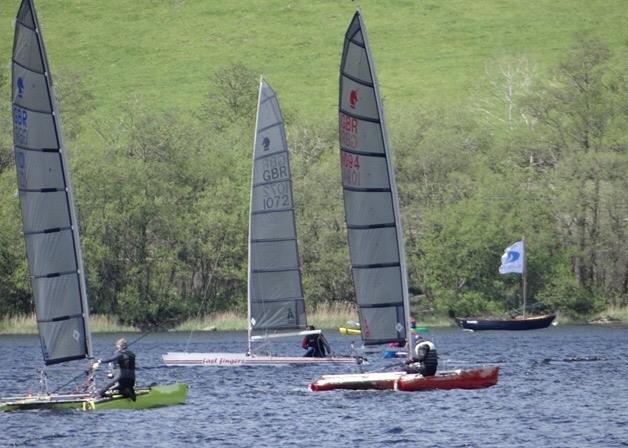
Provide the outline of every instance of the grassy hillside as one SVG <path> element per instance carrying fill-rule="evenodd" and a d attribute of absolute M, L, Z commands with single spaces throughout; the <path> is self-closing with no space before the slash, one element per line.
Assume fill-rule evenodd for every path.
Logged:
<path fill-rule="evenodd" d="M 531 2 L 512 0 L 399 0 L 393 1 L 363 0 L 359 2 L 332 0 L 134 0 L 40 0 L 36 3 L 53 71 L 81 72 L 88 89 L 96 96 L 98 114 L 108 114 L 131 96 L 139 94 L 160 108 L 196 109 L 207 88 L 207 81 L 213 72 L 233 62 L 240 62 L 265 75 L 279 93 L 285 109 L 300 112 L 304 118 L 334 117 L 337 104 L 337 72 L 343 35 L 355 9 L 359 6 L 365 17 L 387 108 L 401 108 L 416 101 L 449 102 L 466 97 L 487 66 L 493 66 L 503 58 L 525 56 L 541 69 L 551 65 L 571 45 L 575 31 L 587 31 L 605 42 L 616 51 L 627 52 L 628 42 L 625 32 L 628 14 L 625 0 L 539 0 Z M 0 61 L 9 61 L 13 37 L 12 20 L 19 4 L 19 0 L 0 0 Z"/>

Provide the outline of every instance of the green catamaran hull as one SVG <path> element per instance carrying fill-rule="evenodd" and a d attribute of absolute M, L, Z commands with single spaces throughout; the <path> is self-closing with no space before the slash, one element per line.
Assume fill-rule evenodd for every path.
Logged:
<path fill-rule="evenodd" d="M 146 388 L 137 388 L 136 393 L 136 401 L 119 395 L 103 398 L 96 398 L 84 395 L 59 395 L 24 397 L 0 404 L 0 411 L 20 411 L 45 409 L 62 410 L 73 409 L 77 410 L 146 409 L 180 404 L 184 403 L 187 397 L 188 385 L 181 383 L 163 385 L 157 385 Z"/>

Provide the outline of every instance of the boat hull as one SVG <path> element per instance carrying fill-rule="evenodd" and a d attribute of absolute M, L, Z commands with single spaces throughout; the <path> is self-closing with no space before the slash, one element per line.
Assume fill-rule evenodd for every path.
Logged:
<path fill-rule="evenodd" d="M 499 367 L 487 367 L 474 369 L 443 372 L 431 377 L 426 377 L 416 374 L 408 374 L 402 371 L 339 375 L 326 375 L 309 385 L 311 391 L 348 390 L 394 390 L 409 391 L 463 389 L 477 389 L 486 388 L 497 384 Z"/>
<path fill-rule="evenodd" d="M 398 381 L 396 386 L 398 390 L 411 392 L 412 391 L 432 390 L 469 389 L 480 389 L 490 387 L 498 383 L 499 367 L 487 367 L 467 370 L 458 370 L 451 372 L 445 372 L 429 377 L 425 377 L 418 374 L 410 374 L 402 376 Z"/>
<path fill-rule="evenodd" d="M 251 366 L 269 366 L 292 365 L 333 364 L 356 364 L 359 360 L 354 357 L 327 357 L 323 358 L 307 357 L 289 357 L 248 355 L 241 353 L 199 353 L 177 352 L 170 352 L 162 356 L 164 363 L 168 366 L 240 366 L 244 365 Z"/>
<path fill-rule="evenodd" d="M 87 410 L 138 409 L 147 409 L 175 405 L 184 404 L 187 397 L 188 388 L 187 384 L 181 383 L 173 383 L 175 384 L 156 385 L 146 388 L 136 388 L 136 401 L 116 394 L 111 397 L 95 398 L 85 394 L 63 395 L 52 395 L 25 397 L 14 399 L 0 404 L 0 411 L 19 411 L 44 409 L 61 410 Z"/>
<path fill-rule="evenodd" d="M 537 316 L 519 319 L 485 319 L 463 318 L 456 318 L 457 325 L 463 328 L 476 331 L 485 330 L 506 330 L 515 331 L 539 329 L 546 328 L 552 323 L 555 318 L 555 314 L 551 314 L 549 315 Z"/>
<path fill-rule="evenodd" d="M 348 335 L 352 336 L 357 335 L 361 335 L 361 330 L 358 328 L 339 327 L 338 329 L 340 334 L 344 335 Z"/>
<path fill-rule="evenodd" d="M 326 391 L 339 389 L 352 390 L 390 390 L 394 389 L 396 383 L 401 376 L 405 375 L 405 372 L 398 371 L 394 372 L 382 372 L 335 375 L 326 375 L 309 385 L 310 390 L 317 392 L 322 391 Z"/>

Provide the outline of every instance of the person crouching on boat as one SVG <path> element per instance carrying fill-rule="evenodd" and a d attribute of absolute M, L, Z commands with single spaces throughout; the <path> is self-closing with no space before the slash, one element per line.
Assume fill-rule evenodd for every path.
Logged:
<path fill-rule="evenodd" d="M 316 333 L 314 334 L 310 334 L 305 336 L 302 341 L 302 348 L 307 350 L 303 357 L 314 357 L 321 358 L 326 357 L 328 353 L 331 353 L 331 349 L 326 339 L 322 333 Z M 314 326 L 311 325 L 307 327 L 307 330 L 315 330 Z"/>
<path fill-rule="evenodd" d="M 94 371 L 102 363 L 113 363 L 116 371 L 112 380 L 104 387 L 97 392 L 103 398 L 110 389 L 117 389 L 120 394 L 135 401 L 136 397 L 134 389 L 135 381 L 135 354 L 128 349 L 128 342 L 124 339 L 119 339 L 116 343 L 116 354 L 112 357 L 108 359 L 98 360 L 93 366 Z"/>
<path fill-rule="evenodd" d="M 432 376 L 436 374 L 438 363 L 438 358 L 437 351 L 434 344 L 430 341 L 428 341 L 419 336 L 416 343 L 413 356 L 405 361 L 405 369 L 407 373 L 420 374 L 424 376 Z"/>

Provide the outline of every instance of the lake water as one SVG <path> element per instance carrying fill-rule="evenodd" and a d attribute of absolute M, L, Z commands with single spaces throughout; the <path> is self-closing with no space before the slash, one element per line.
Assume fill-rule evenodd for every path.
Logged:
<path fill-rule="evenodd" d="M 306 386 L 321 374 L 357 371 L 354 366 L 212 367 L 166 368 L 159 355 L 167 351 L 245 351 L 246 333 L 151 334 L 132 346 L 139 360 L 138 383 L 183 381 L 190 385 L 187 405 L 140 411 L 107 411 L 87 413 L 76 411 L 35 411 L 0 414 L 0 446 L 93 447 L 180 447 L 184 446 L 253 447 L 301 446 L 306 447 L 589 447 L 628 447 L 628 326 L 561 326 L 527 332 L 466 332 L 459 329 L 432 329 L 428 334 L 438 347 L 441 369 L 497 364 L 501 367 L 499 383 L 490 389 L 419 392 L 355 391 L 310 392 Z M 37 390 L 37 368 L 41 365 L 38 339 L 33 336 L 0 336 L 0 395 L 5 396 Z M 76 375 L 86 363 L 78 362 L 48 369 L 52 389 Z M 94 335 L 95 351 L 98 357 L 108 357 L 119 334 Z M 336 352 L 349 352 L 349 344 L 356 339 L 328 331 L 327 336 Z M 273 345 L 283 354 L 301 354 L 300 341 L 290 340 Z M 370 357 L 370 370 L 384 369 L 393 361 Z M 131 342 L 138 335 L 126 335 Z"/>

